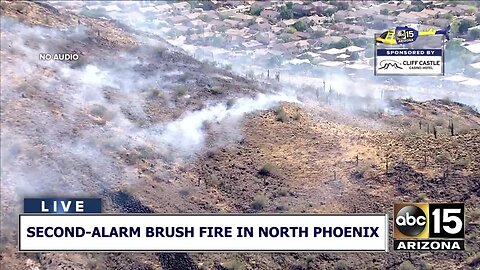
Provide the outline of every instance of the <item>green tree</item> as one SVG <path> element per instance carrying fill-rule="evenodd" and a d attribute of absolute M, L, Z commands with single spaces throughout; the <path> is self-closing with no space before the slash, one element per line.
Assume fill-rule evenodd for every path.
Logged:
<path fill-rule="evenodd" d="M 302 32 L 306 30 L 308 26 L 307 25 L 304 21 L 299 21 L 297 22 L 293 25 L 294 27 L 297 31 L 301 31 Z"/>
<path fill-rule="evenodd" d="M 469 28 L 475 26 L 475 24 L 472 20 L 464 19 L 462 20 L 461 20 L 459 25 L 458 28 L 458 33 L 461 34 L 465 34 L 467 33 Z"/>
<path fill-rule="evenodd" d="M 384 16 L 389 15 L 389 10 L 387 9 L 383 9 L 379 12 L 381 13 L 379 14 L 386 15 Z"/>
<path fill-rule="evenodd" d="M 291 2 L 287 2 L 286 5 L 287 9 L 290 9 L 290 11 L 293 7 L 293 3 Z"/>
<path fill-rule="evenodd" d="M 343 38 L 343 39 L 337 42 L 333 43 L 331 43 L 329 47 L 331 48 L 335 48 L 340 49 L 350 46 L 353 44 L 351 40 L 346 38 Z"/>
<path fill-rule="evenodd" d="M 287 33 L 292 34 L 296 32 L 297 31 L 295 27 L 289 26 L 288 26 L 285 31 Z"/>
<path fill-rule="evenodd" d="M 293 17 L 293 13 L 292 9 L 287 8 L 286 6 L 282 6 L 280 9 L 280 15 L 282 19 L 292 19 Z"/>
<path fill-rule="evenodd" d="M 337 11 L 335 8 L 328 8 L 322 11 L 322 15 L 330 17 L 331 16 Z"/>
<path fill-rule="evenodd" d="M 478 39 L 480 38 L 480 29 L 473 29 L 469 31 L 469 39 L 473 40 Z"/>
<path fill-rule="evenodd" d="M 250 10 L 250 15 L 257 16 L 259 16 L 262 11 L 263 11 L 263 7 L 259 6 L 252 6 Z"/>

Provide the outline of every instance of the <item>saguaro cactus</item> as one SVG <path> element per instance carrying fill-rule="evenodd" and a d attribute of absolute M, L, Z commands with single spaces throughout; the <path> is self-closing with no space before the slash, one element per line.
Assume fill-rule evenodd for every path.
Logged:
<path fill-rule="evenodd" d="M 448 129 L 449 128 L 451 135 L 452 136 L 454 136 L 454 126 L 453 121 L 451 118 L 449 121 Z"/>

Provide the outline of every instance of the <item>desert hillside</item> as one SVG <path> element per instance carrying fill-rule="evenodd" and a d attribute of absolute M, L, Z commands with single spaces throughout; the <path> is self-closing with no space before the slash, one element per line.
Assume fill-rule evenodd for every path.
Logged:
<path fill-rule="evenodd" d="M 443 99 L 420 102 L 411 99 L 391 100 L 381 103 L 381 111 L 348 110 L 345 104 L 359 103 L 369 107 L 371 100 L 354 98 L 310 88 L 288 86 L 273 80 L 255 80 L 232 72 L 212 62 L 197 60 L 157 36 L 130 29 L 118 22 L 67 13 L 40 2 L 3 1 L 0 7 L 2 17 L 1 44 L 2 238 L 1 269 L 377 269 L 478 269 L 480 262 L 479 236 L 480 222 L 480 114 L 468 106 Z M 104 212 L 136 213 L 393 213 L 393 202 L 466 202 L 466 253 L 353 253 L 349 254 L 263 253 L 200 254 L 168 253 L 95 254 L 55 253 L 29 254 L 16 252 L 16 216 L 21 210 L 21 199 L 26 196 L 52 195 L 68 196 L 99 196 L 105 199 Z M 77 52 L 81 60 L 74 62 L 40 61 L 37 54 L 50 52 Z"/>

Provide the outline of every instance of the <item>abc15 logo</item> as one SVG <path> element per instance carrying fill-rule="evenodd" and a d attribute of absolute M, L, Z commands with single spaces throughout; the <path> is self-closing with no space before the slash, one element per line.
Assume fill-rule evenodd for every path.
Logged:
<path fill-rule="evenodd" d="M 403 203 L 401 204 L 394 204 L 394 238 L 397 239 L 413 238 L 417 239 L 438 238 L 456 238 L 454 239 L 464 238 L 465 218 L 464 203 Z"/>

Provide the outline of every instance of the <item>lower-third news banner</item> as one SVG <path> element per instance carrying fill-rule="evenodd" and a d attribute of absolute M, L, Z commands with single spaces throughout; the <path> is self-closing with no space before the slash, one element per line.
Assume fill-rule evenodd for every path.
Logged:
<path fill-rule="evenodd" d="M 388 251 L 388 216 L 383 214 L 327 215 L 272 215 L 258 214 L 254 215 L 240 214 L 193 214 L 189 215 L 177 214 L 142 215 L 130 214 L 21 214 L 19 222 L 19 251 L 27 252 L 48 251 L 106 251 L 119 252 L 144 251 L 187 252 L 238 252 L 243 251 L 254 252 L 335 251 Z"/>

